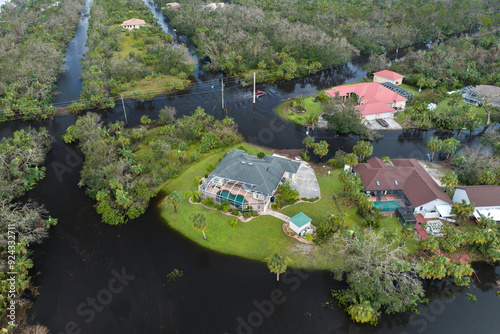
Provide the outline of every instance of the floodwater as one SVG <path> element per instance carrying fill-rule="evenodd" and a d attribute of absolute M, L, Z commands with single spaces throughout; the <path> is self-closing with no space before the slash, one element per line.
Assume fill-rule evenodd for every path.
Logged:
<path fill-rule="evenodd" d="M 46 206 L 52 216 L 59 218 L 59 224 L 51 229 L 50 236 L 43 244 L 34 247 L 35 281 L 40 293 L 29 313 L 30 323 L 39 323 L 48 327 L 52 333 L 387 333 L 498 333 L 500 313 L 497 282 L 500 278 L 500 267 L 481 263 L 475 266 L 479 281 L 475 277 L 469 289 L 453 287 L 447 282 L 425 281 L 426 290 L 432 299 L 431 304 L 419 306 L 420 315 L 402 314 L 390 316 L 384 315 L 377 327 L 355 324 L 337 306 L 322 308 L 321 303 L 330 301 L 330 290 L 344 288 L 345 284 L 334 280 L 330 272 L 290 271 L 278 284 L 264 264 L 210 251 L 191 242 L 170 228 L 159 218 L 158 199 L 153 200 L 146 214 L 124 226 L 108 226 L 101 222 L 83 188 L 78 187 L 79 175 L 83 158 L 77 149 L 59 139 L 67 127 L 75 122 L 76 116 L 70 115 L 40 122 L 13 122 L 0 124 L 0 138 L 27 126 L 46 126 L 57 139 L 47 157 L 47 177 L 24 198 L 30 198 Z M 364 74 L 361 69 L 363 58 L 351 63 L 291 82 L 258 85 L 268 93 L 253 106 L 249 89 L 239 87 L 237 81 L 226 78 L 225 102 L 227 111 L 222 110 L 220 77 L 198 79 L 190 90 L 169 96 L 158 96 L 150 103 L 140 103 L 130 100 L 125 102 L 130 126 L 138 125 L 141 116 L 146 114 L 153 118 L 164 105 L 175 106 L 180 115 L 191 113 L 198 105 L 220 119 L 227 115 L 234 117 L 247 141 L 274 148 L 300 148 L 306 129 L 284 121 L 277 116 L 275 109 L 284 98 L 313 92 L 342 83 L 359 80 Z M 374 155 L 396 157 L 427 157 L 426 142 L 431 135 L 450 136 L 433 131 L 386 131 L 382 140 L 374 143 Z M 324 130 L 314 130 L 314 137 L 328 141 L 332 153 L 339 148 L 349 151 L 359 138 Z M 124 119 L 122 105 L 101 114 L 106 123 Z M 465 144 L 479 142 L 478 131 L 465 134 L 460 141 Z M 168 281 L 166 275 L 175 268 L 182 270 L 185 276 L 176 281 Z M 477 295 L 478 303 L 467 302 L 466 291 Z M 67 85 L 60 84 L 58 88 L 64 95 Z"/>

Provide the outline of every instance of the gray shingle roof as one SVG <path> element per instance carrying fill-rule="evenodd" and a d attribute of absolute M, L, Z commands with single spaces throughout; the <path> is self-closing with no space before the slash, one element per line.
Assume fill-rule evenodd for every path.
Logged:
<path fill-rule="evenodd" d="M 259 159 L 255 156 L 247 154 L 243 150 L 235 149 L 226 154 L 226 155 L 221 161 L 210 175 L 243 182 L 254 185 L 252 191 L 258 192 L 269 195 L 273 195 L 281 180 L 285 172 L 296 173 L 301 163 L 289 159 L 267 155 L 263 159 Z"/>

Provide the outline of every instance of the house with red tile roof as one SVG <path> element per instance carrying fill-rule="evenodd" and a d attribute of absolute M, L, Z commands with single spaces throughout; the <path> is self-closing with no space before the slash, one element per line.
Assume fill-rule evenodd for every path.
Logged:
<path fill-rule="evenodd" d="M 146 25 L 146 23 L 145 21 L 140 19 L 132 18 L 132 19 L 124 21 L 121 25 L 123 28 L 131 30 L 129 29 L 132 29 L 139 28 Z"/>
<path fill-rule="evenodd" d="M 373 81 L 379 83 L 383 83 L 388 82 L 396 85 L 400 85 L 403 81 L 404 75 L 388 70 L 384 70 L 373 73 L 374 76 Z"/>
<path fill-rule="evenodd" d="M 338 86 L 324 92 L 331 97 L 335 97 L 338 93 L 339 97 L 346 99 L 352 96 L 356 96 L 359 104 L 356 107 L 360 112 L 363 119 L 370 120 L 382 118 L 392 118 L 396 109 L 405 109 L 407 98 L 404 97 L 376 82 L 371 82 L 369 83 L 361 83 L 352 85 Z"/>
<path fill-rule="evenodd" d="M 500 186 L 496 185 L 481 185 L 477 186 L 466 186 L 456 187 L 452 202 L 462 202 L 463 199 L 468 203 L 474 203 L 475 210 L 473 215 L 476 219 L 480 219 L 481 215 L 491 218 L 496 221 L 500 221 Z"/>
<path fill-rule="evenodd" d="M 373 195 L 377 203 L 375 207 L 392 207 L 401 211 L 409 212 L 417 214 L 420 213 L 426 218 L 440 217 L 436 206 L 448 206 L 451 210 L 452 201 L 418 162 L 416 159 L 392 159 L 390 164 L 385 163 L 379 158 L 375 157 L 370 159 L 365 163 L 361 163 L 353 168 L 354 172 L 360 177 L 364 189 L 367 193 Z M 388 201 L 392 203 L 381 203 Z"/>

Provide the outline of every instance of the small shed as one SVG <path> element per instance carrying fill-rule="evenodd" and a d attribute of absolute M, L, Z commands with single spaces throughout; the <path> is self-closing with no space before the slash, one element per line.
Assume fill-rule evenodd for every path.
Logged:
<path fill-rule="evenodd" d="M 289 219 L 289 226 L 292 230 L 298 234 L 303 230 L 307 228 L 310 228 L 312 219 L 308 217 L 308 216 L 301 212 L 294 216 Z"/>

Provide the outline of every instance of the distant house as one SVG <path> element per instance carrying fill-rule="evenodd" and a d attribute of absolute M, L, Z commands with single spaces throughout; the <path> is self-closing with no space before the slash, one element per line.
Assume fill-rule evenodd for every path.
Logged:
<path fill-rule="evenodd" d="M 340 86 L 335 87 L 330 90 L 324 91 L 330 96 L 334 98 L 337 94 L 344 99 L 354 96 L 356 97 L 359 104 L 355 108 L 360 111 L 360 113 L 363 119 L 370 120 L 382 118 L 392 118 L 396 109 L 404 109 L 406 106 L 406 98 L 389 89 L 378 83 L 373 82 L 369 83 L 361 83 L 352 85 Z"/>
<path fill-rule="evenodd" d="M 373 73 L 374 77 L 372 82 L 383 83 L 388 82 L 396 85 L 400 85 L 403 81 L 404 75 L 399 74 L 395 72 L 388 70 L 383 70 Z"/>
<path fill-rule="evenodd" d="M 199 189 L 202 194 L 202 198 L 212 197 L 217 204 L 228 200 L 232 207 L 241 211 L 251 211 L 263 212 L 268 208 L 275 193 L 279 185 L 283 182 L 287 182 L 294 179 L 301 163 L 296 161 L 281 157 L 266 155 L 263 159 L 259 159 L 255 156 L 247 154 L 243 150 L 235 149 L 226 154 L 226 155 L 209 175 Z"/>
<path fill-rule="evenodd" d="M 123 28 L 128 29 L 134 29 L 142 27 L 146 25 L 146 23 L 144 20 L 132 18 L 132 19 L 124 21 L 121 25 Z"/>
<path fill-rule="evenodd" d="M 352 169 L 360 178 L 365 191 L 372 196 L 374 203 L 374 207 L 382 211 L 392 211 L 404 213 L 410 213 L 421 214 L 426 218 L 432 218 L 439 217 L 440 213 L 437 207 L 451 209 L 452 201 L 418 162 L 416 159 L 392 159 L 391 164 L 387 165 L 378 157 L 370 158 L 367 163 L 360 163 Z"/>
<path fill-rule="evenodd" d="M 226 6 L 226 3 L 210 3 L 208 4 L 203 6 L 204 8 L 209 10 L 211 11 L 215 10 L 219 8 L 222 8 Z"/>
<path fill-rule="evenodd" d="M 467 86 L 459 91 L 462 95 L 463 102 L 469 103 L 478 106 L 486 101 L 495 107 L 500 107 L 500 87 L 489 85 L 480 85 L 475 87 L 471 86 Z"/>
<path fill-rule="evenodd" d="M 490 217 L 496 221 L 500 221 L 500 186 L 494 185 L 481 185 L 477 186 L 464 186 L 456 188 L 453 198 L 453 202 L 462 202 L 464 199 L 468 204 L 472 202 L 475 206 L 474 217 L 479 220 L 481 215 L 488 217 Z"/>
<path fill-rule="evenodd" d="M 175 10 L 179 8 L 180 6 L 180 4 L 176 2 L 171 2 L 173 3 L 168 3 L 165 5 L 171 9 L 174 9 Z"/>
<path fill-rule="evenodd" d="M 289 219 L 289 227 L 295 232 L 300 235 L 302 231 L 306 230 L 306 229 L 311 227 L 311 221 L 312 219 L 308 217 L 308 216 L 301 212 L 300 213 L 294 216 Z"/>

